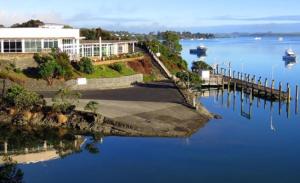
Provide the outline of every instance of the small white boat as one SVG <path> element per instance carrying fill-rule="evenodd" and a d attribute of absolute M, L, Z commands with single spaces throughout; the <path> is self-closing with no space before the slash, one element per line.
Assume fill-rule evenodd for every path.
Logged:
<path fill-rule="evenodd" d="M 291 62 L 296 61 L 296 59 L 297 57 L 295 52 L 291 49 L 287 49 L 285 52 L 285 56 L 284 54 L 283 59 L 285 61 L 290 61 Z"/>
<path fill-rule="evenodd" d="M 256 37 L 255 36 L 254 40 L 258 41 L 263 39 L 260 37 Z"/>
<path fill-rule="evenodd" d="M 279 42 L 280 40 L 280 42 L 284 40 L 284 38 L 283 37 L 279 37 L 278 40 Z"/>

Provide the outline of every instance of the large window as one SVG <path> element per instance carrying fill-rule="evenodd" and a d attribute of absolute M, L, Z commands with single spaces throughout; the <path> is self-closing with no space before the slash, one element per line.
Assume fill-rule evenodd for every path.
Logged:
<path fill-rule="evenodd" d="M 41 44 L 41 40 L 25 40 L 25 52 L 30 53 L 42 52 L 41 51 L 42 48 Z"/>
<path fill-rule="evenodd" d="M 57 40 L 45 39 L 44 42 L 44 49 L 58 48 L 58 41 Z"/>
<path fill-rule="evenodd" d="M 21 40 L 4 40 L 4 52 L 12 52 L 10 53 L 17 52 L 22 52 L 22 44 Z"/>
<path fill-rule="evenodd" d="M 120 45 L 118 47 L 118 54 L 122 54 L 123 52 L 123 47 L 124 46 Z"/>

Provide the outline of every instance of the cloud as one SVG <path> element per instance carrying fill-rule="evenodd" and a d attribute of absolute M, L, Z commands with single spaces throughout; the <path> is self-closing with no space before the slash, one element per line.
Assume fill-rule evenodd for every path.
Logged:
<path fill-rule="evenodd" d="M 224 15 L 226 16 L 220 16 L 212 18 L 212 20 L 226 20 L 243 21 L 276 21 L 280 22 L 284 21 L 287 22 L 289 21 L 300 22 L 300 15 L 292 15 L 276 16 L 258 17 L 236 17 L 228 15 Z"/>
<path fill-rule="evenodd" d="M 49 23 L 64 23 L 64 21 L 61 16 L 60 14 L 54 12 L 42 13 L 21 13 L 2 11 L 0 9 L 0 24 L 2 24 L 6 26 L 10 26 L 13 24 L 17 23 L 21 23 L 27 21 L 31 19 L 38 19 L 44 22 Z"/>

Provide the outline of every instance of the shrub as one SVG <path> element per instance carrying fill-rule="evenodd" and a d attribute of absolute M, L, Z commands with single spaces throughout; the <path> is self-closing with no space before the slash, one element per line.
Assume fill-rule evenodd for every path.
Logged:
<path fill-rule="evenodd" d="M 55 96 L 52 100 L 53 102 L 53 106 L 52 106 L 54 111 L 60 113 L 67 113 L 70 111 L 68 110 L 72 110 L 76 107 L 75 106 L 74 104 L 77 102 L 81 95 L 79 92 L 76 92 L 72 91 L 68 88 L 63 88 L 58 91 Z"/>
<path fill-rule="evenodd" d="M 41 77 L 47 81 L 49 85 L 52 85 L 53 81 L 53 80 L 55 77 L 56 71 L 55 73 L 56 69 L 57 71 L 58 65 L 54 60 L 47 62 L 41 65 L 40 65 L 39 69 L 39 73 Z"/>
<path fill-rule="evenodd" d="M 92 60 L 90 58 L 84 57 L 85 58 L 81 58 L 80 62 L 78 63 L 79 69 L 79 71 L 87 74 L 91 74 L 94 73 L 94 69 L 95 71 L 93 64 L 92 65 Z"/>
<path fill-rule="evenodd" d="M 110 68 L 120 73 L 121 71 L 122 73 L 123 68 L 122 64 L 118 63 L 114 63 L 116 64 L 109 65 Z"/>
<path fill-rule="evenodd" d="M 8 90 L 4 98 L 4 101 L 10 106 L 15 107 L 20 110 L 24 110 L 29 109 L 31 110 L 34 106 L 43 105 L 44 103 L 44 101 L 42 97 L 36 93 L 34 92 L 28 91 L 22 87 L 18 85 L 15 85 L 8 89 Z"/>
<path fill-rule="evenodd" d="M 96 114 L 96 112 L 99 107 L 99 103 L 98 103 L 94 101 L 90 101 L 85 107 L 85 108 L 83 109 L 88 110 L 92 112 L 95 114 Z"/>

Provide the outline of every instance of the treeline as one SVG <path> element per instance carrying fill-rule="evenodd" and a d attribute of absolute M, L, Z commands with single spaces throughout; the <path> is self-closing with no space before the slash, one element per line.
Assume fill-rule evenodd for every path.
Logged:
<path fill-rule="evenodd" d="M 215 35 L 211 33 L 199 33 L 183 32 L 173 32 L 178 35 L 180 39 L 211 39 L 215 38 Z M 163 34 L 162 36 L 163 32 L 158 32 L 157 35 L 159 38 L 163 36 Z"/>

